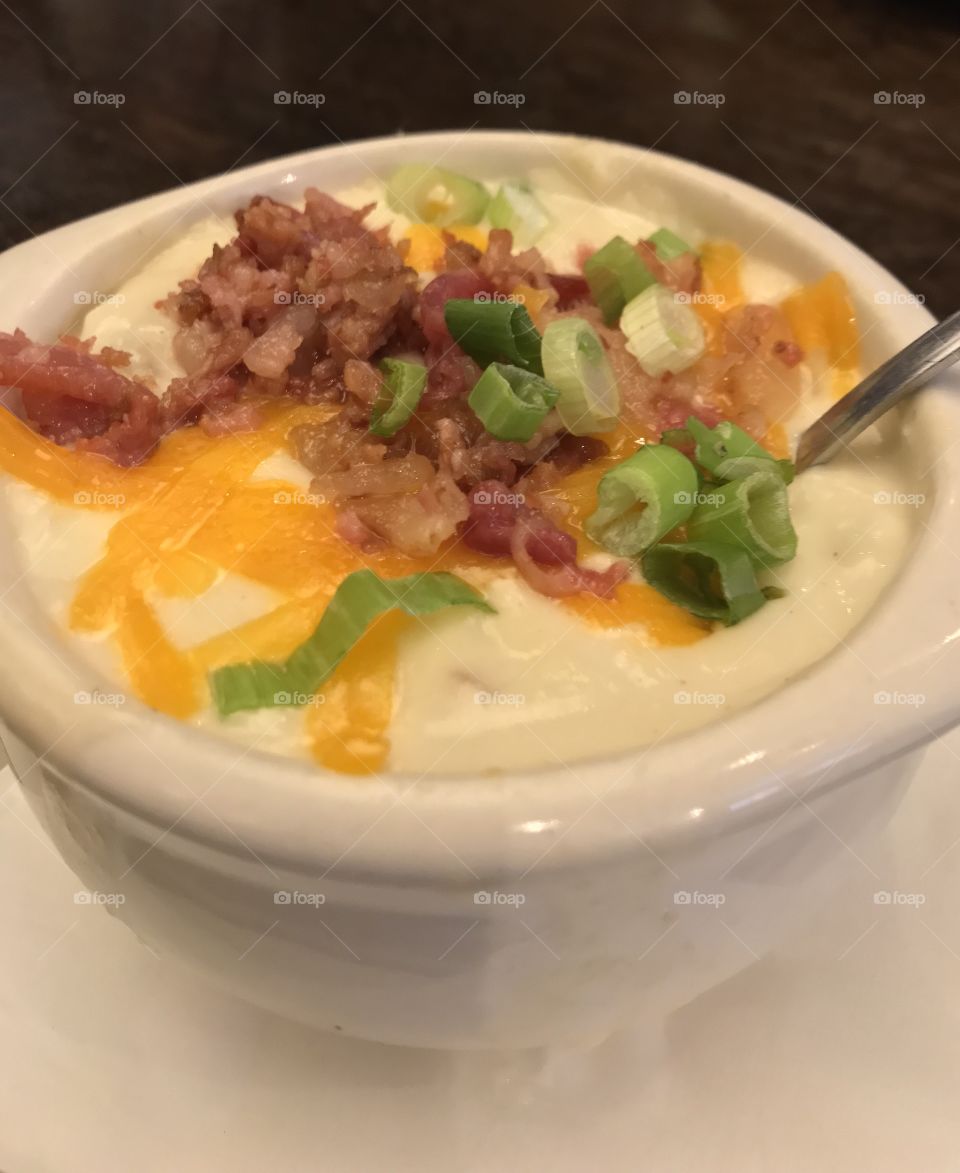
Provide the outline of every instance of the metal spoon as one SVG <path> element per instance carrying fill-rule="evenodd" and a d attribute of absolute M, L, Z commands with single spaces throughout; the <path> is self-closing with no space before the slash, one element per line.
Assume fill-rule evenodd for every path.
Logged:
<path fill-rule="evenodd" d="M 798 472 L 828 460 L 903 398 L 928 382 L 939 372 L 960 359 L 960 310 L 942 321 L 884 363 L 839 400 L 801 435 L 797 450 L 796 467 Z"/>

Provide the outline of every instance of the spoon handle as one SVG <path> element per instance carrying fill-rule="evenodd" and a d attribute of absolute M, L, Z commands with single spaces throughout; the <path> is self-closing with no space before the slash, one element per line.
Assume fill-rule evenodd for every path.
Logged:
<path fill-rule="evenodd" d="M 796 466 L 798 472 L 828 459 L 907 395 L 931 380 L 937 373 L 960 359 L 960 310 L 939 323 L 884 363 L 839 400 L 803 433 L 798 444 Z"/>

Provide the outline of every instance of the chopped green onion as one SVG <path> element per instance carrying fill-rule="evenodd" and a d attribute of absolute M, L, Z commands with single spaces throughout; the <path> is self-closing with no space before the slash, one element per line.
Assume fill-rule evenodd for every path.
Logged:
<path fill-rule="evenodd" d="M 243 710 L 303 704 L 333 672 L 375 619 L 386 612 L 397 609 L 414 616 L 424 616 L 448 606 L 467 605 L 492 613 L 493 609 L 474 588 L 448 572 L 423 573 L 386 581 L 365 568 L 348 575 L 339 585 L 313 633 L 283 662 L 254 661 L 224 666 L 211 673 L 210 682 L 214 702 L 221 717 Z"/>
<path fill-rule="evenodd" d="M 444 168 L 414 163 L 400 166 L 386 180 L 386 194 L 389 205 L 412 220 L 433 224 L 442 227 L 458 224 L 475 224 L 483 218 L 489 202 L 489 194 L 482 184 Z"/>
<path fill-rule="evenodd" d="M 687 521 L 695 509 L 698 489 L 698 479 L 695 467 L 684 455 L 668 445 L 648 445 L 604 474 L 598 485 L 598 507 L 584 522 L 587 534 L 610 552 L 623 556 L 637 555 L 652 546 L 668 532 Z"/>
<path fill-rule="evenodd" d="M 607 325 L 616 323 L 626 304 L 647 288 L 655 284 L 655 276 L 641 259 L 635 248 L 623 236 L 615 236 L 587 260 L 583 267 L 584 275 L 589 285 L 593 299 L 600 309 Z"/>
<path fill-rule="evenodd" d="M 761 468 L 771 468 L 778 472 L 787 485 L 794 479 L 794 466 L 790 460 L 778 460 L 744 431 L 730 421 L 723 421 L 711 428 L 692 415 L 687 421 L 686 428 L 696 444 L 696 462 L 709 473 L 720 480 L 737 479 Z"/>
<path fill-rule="evenodd" d="M 409 421 L 418 405 L 426 385 L 427 371 L 423 365 L 387 357 L 379 364 L 384 377 L 372 410 L 369 429 L 372 433 L 385 438 L 392 436 Z"/>
<path fill-rule="evenodd" d="M 491 201 L 487 210 L 487 216 L 492 226 L 511 230 L 516 238 L 528 245 L 540 237 L 549 223 L 549 218 L 543 206 L 533 193 L 525 185 L 509 182 L 502 185 L 496 195 Z"/>
<path fill-rule="evenodd" d="M 748 555 L 737 547 L 718 542 L 692 541 L 679 544 L 660 544 L 650 549 L 642 558 L 642 569 L 648 584 L 676 604 L 697 616 L 731 625 L 738 623 L 763 606 L 766 600 L 757 582 L 754 567 Z"/>
<path fill-rule="evenodd" d="M 476 299 L 448 299 L 444 307 L 445 322 L 451 335 L 464 351 L 482 367 L 494 361 L 504 361 L 537 374 L 544 374 L 541 359 L 541 338 L 522 302 L 506 300 L 479 300 L 492 295 L 477 294 Z"/>
<path fill-rule="evenodd" d="M 796 556 L 797 536 L 791 522 L 786 488 L 778 471 L 769 466 L 722 485 L 712 486 L 709 492 L 700 495 L 700 502 L 688 522 L 688 535 L 692 541 L 727 543 L 743 549 L 759 566 L 776 566 Z"/>
<path fill-rule="evenodd" d="M 588 322 L 578 316 L 555 319 L 547 326 L 542 339 L 542 357 L 544 376 L 559 392 L 556 409 L 566 431 L 579 436 L 610 430 L 617 421 L 620 405 L 617 382 L 602 342 Z"/>
<path fill-rule="evenodd" d="M 663 286 L 655 285 L 633 298 L 623 310 L 619 326 L 627 338 L 626 347 L 637 359 L 646 374 L 657 377 L 668 372 L 677 373 L 687 369 L 703 355 L 706 343 L 702 324 L 695 310 L 687 303 L 677 300 L 677 295 Z"/>
<path fill-rule="evenodd" d="M 531 439 L 558 398 L 559 392 L 542 378 L 518 367 L 500 363 L 491 363 L 483 373 L 470 393 L 467 402 L 489 433 L 498 439 L 525 443 Z"/>
<path fill-rule="evenodd" d="M 666 262 L 686 253 L 693 251 L 690 245 L 667 228 L 660 228 L 648 238 L 648 243 L 654 247 L 659 260 Z"/>

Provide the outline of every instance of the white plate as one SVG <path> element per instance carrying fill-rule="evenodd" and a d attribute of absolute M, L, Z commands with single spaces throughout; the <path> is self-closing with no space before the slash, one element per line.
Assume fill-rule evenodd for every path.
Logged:
<path fill-rule="evenodd" d="M 904 1173 L 956 1173 L 960 1143 L 955 1091 L 960 1081 L 960 928 L 953 913 L 960 880 L 960 841 L 952 783 L 960 756 L 960 733 L 934 744 L 886 839 L 864 857 L 849 860 L 850 881 L 833 906 L 788 953 L 774 954 L 672 1016 L 661 1039 L 619 1034 L 594 1051 L 449 1054 L 378 1046 L 308 1031 L 215 992 L 142 948 L 126 928 L 100 908 L 75 903 L 78 884 L 42 835 L 7 770 L 0 781 L 0 930 L 5 952 L 0 974 L 0 1167 L 6 1173 L 314 1173 L 367 1173 L 484 1173 L 488 1170 L 721 1173 Z M 876 890 L 923 895 L 926 903 L 874 904 Z"/>

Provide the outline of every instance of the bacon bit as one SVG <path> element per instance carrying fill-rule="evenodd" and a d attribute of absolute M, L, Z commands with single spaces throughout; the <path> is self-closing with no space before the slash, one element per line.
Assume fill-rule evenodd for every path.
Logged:
<path fill-rule="evenodd" d="M 159 403 L 148 387 L 125 376 L 92 353 L 93 339 L 77 346 L 76 340 L 51 346 L 35 345 L 19 330 L 12 335 L 0 333 L 0 385 L 19 391 L 23 415 L 33 428 L 60 444 L 82 443 L 85 448 L 126 465 L 139 463 L 154 447 L 161 433 Z"/>
<path fill-rule="evenodd" d="M 601 573 L 577 565 L 577 545 L 572 535 L 560 529 L 544 516 L 526 505 L 522 494 L 510 491 L 501 481 L 486 481 L 474 487 L 470 495 L 470 517 L 461 534 L 464 545 L 491 556 L 512 557 L 524 579 L 538 592 L 555 598 L 583 592 L 608 596 L 629 573 L 629 565 L 619 562 Z"/>
<path fill-rule="evenodd" d="M 216 436 L 256 431 L 263 424 L 263 413 L 255 403 L 236 403 L 224 407 L 207 411 L 201 418 L 200 427 L 207 435 Z"/>
<path fill-rule="evenodd" d="M 511 536 L 511 554 L 520 573 L 527 583 L 540 593 L 552 597 L 565 597 L 587 592 L 601 597 L 610 597 L 629 574 L 629 563 L 616 561 L 605 571 L 597 571 L 578 566 L 575 560 L 576 545 L 572 538 L 573 552 L 571 557 L 566 544 L 553 543 L 553 534 L 559 533 L 546 518 L 533 513 L 521 513 Z M 545 565 L 538 557 L 547 542 L 555 559 Z"/>
<path fill-rule="evenodd" d="M 721 420 L 721 415 L 713 406 L 705 404 L 696 404 L 670 395 L 658 398 L 655 405 L 657 424 L 660 433 L 670 430 L 683 428 L 691 415 L 698 419 L 708 427 L 715 427 Z"/>
<path fill-rule="evenodd" d="M 558 311 L 570 310 L 580 303 L 590 300 L 590 288 L 585 278 L 579 275 L 551 274 L 547 277 L 557 294 L 557 302 L 556 307 Z"/>

